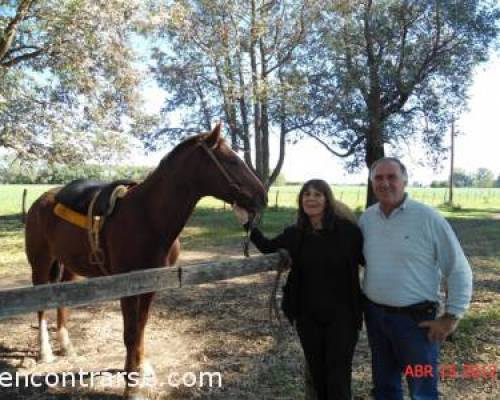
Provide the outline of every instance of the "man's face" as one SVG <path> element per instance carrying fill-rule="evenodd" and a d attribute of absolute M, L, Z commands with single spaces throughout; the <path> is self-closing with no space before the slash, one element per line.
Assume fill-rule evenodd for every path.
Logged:
<path fill-rule="evenodd" d="M 406 183 L 399 166 L 396 162 L 388 160 L 380 163 L 373 172 L 372 181 L 373 190 L 375 195 L 382 206 L 387 209 L 393 209 L 399 205 L 403 200 L 405 191 Z"/>

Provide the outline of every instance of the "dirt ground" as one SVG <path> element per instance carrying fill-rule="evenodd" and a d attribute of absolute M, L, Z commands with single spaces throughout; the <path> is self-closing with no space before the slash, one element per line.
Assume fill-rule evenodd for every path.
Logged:
<path fill-rule="evenodd" d="M 146 353 L 156 372 L 156 385 L 149 390 L 152 399 L 303 399 L 303 361 L 296 334 L 285 322 L 281 330 L 268 320 L 268 301 L 275 273 L 265 273 L 194 287 L 187 287 L 157 294 L 146 332 Z M 0 371 L 29 376 L 42 375 L 34 381 L 41 383 L 50 374 L 50 382 L 61 381 L 65 373 L 82 371 L 88 375 L 77 387 L 49 387 L 44 384 L 39 387 L 0 388 L 0 399 L 102 399 L 109 400 L 121 398 L 124 385 L 119 375 L 123 367 L 125 351 L 122 341 L 122 325 L 119 302 L 112 301 L 100 304 L 73 309 L 68 328 L 78 354 L 70 357 L 58 357 L 52 364 L 36 364 L 37 327 L 35 315 L 25 315 L 0 321 Z M 450 378 L 441 383 L 442 399 L 499 399 L 498 379 L 466 379 Z M 355 355 L 353 378 L 353 388 L 356 399 L 369 399 L 370 384 L 370 357 L 365 334 L 363 330 Z M 240 249 L 236 246 L 229 248 L 208 248 L 201 251 L 184 252 L 179 260 L 182 264 L 240 256 Z M 209 388 L 207 382 L 202 386 L 189 387 L 194 381 L 188 378 L 188 386 L 172 386 L 187 372 L 191 378 L 200 372 L 219 372 L 222 378 L 222 387 Z M 491 354 L 498 354 L 498 320 L 495 331 L 484 339 L 485 347 L 477 348 L 473 359 L 486 365 L 497 361 Z M 11 287 L 30 284 L 28 265 L 21 265 L 18 273 L 0 282 L 1 287 Z M 475 306 L 491 301 L 498 293 L 498 278 L 485 276 L 484 281 L 497 282 L 490 299 L 487 295 L 475 298 Z M 50 312 L 51 333 L 54 334 L 54 313 Z M 58 344 L 52 336 L 53 347 L 57 357 Z M 91 372 L 104 376 L 89 378 Z"/>

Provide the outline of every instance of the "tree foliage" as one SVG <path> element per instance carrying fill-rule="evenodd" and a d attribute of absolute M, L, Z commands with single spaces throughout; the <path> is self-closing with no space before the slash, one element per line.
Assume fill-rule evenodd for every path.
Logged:
<path fill-rule="evenodd" d="M 498 178 L 495 182 L 494 173 L 487 168 L 482 167 L 473 172 L 468 172 L 462 169 L 455 170 L 454 175 L 453 181 L 455 187 L 460 188 L 466 187 L 489 188 L 497 186 Z M 449 180 L 443 181 L 432 181 L 431 187 L 449 187 Z"/>
<path fill-rule="evenodd" d="M 139 83 L 139 75 L 133 66 L 134 54 L 130 36 L 137 14 L 138 1 L 111 0 L 107 1 L 81 0 L 1 0 L 0 31 L 0 147 L 13 149 L 20 158 L 38 157 L 60 161 L 89 159 L 106 159 L 125 149 L 127 142 L 124 136 L 124 116 L 133 117 L 138 101 L 135 89 Z"/>
<path fill-rule="evenodd" d="M 454 173 L 453 181 L 455 186 L 458 187 L 469 187 L 473 186 L 474 178 L 464 170 L 460 169 L 456 169 Z"/>
<path fill-rule="evenodd" d="M 220 0 L 214 1 L 194 0 L 166 1 L 155 13 L 160 22 L 157 28 L 159 39 L 156 54 L 158 65 L 155 72 L 160 84 L 170 95 L 164 109 L 166 113 L 181 110 L 185 111 L 179 127 L 165 127 L 149 138 L 151 143 L 160 138 L 175 138 L 200 129 L 209 129 L 212 122 L 222 116 L 229 132 L 233 148 L 243 150 L 245 161 L 269 187 L 279 174 L 285 155 L 285 143 L 299 127 L 290 123 L 290 116 L 300 111 L 305 83 L 302 76 L 297 73 L 297 55 L 304 41 L 307 25 L 317 10 L 305 1 Z M 279 152 L 277 164 L 271 168 L 269 141 L 271 132 L 277 133 L 279 138 Z"/>
<path fill-rule="evenodd" d="M 111 181 L 121 179 L 129 179 L 140 181 L 144 179 L 151 171 L 151 167 L 141 166 L 102 164 L 76 164 L 70 165 L 58 163 L 49 163 L 44 161 L 30 162 L 28 163 L 18 160 L 0 163 L 0 184 L 66 184 L 73 180 L 83 178 L 101 181 Z"/>
<path fill-rule="evenodd" d="M 459 114 L 464 106 L 474 66 L 487 59 L 489 48 L 498 31 L 499 10 L 495 3 L 476 0 L 459 1 L 445 0 L 413 1 L 409 0 L 393 1 L 354 0 L 332 3 L 315 25 L 315 33 L 308 44 L 310 65 L 318 67 L 311 81 L 309 108 L 306 118 L 317 117 L 317 123 L 308 128 L 307 133 L 321 140 L 337 155 L 349 156 L 349 166 L 354 167 L 364 164 L 369 167 L 377 159 L 384 156 L 386 145 L 399 146 L 419 138 L 426 146 L 430 157 L 442 154 L 442 139 L 453 113 Z M 373 193 L 369 191 L 368 203 L 373 202 Z"/>
<path fill-rule="evenodd" d="M 474 186 L 479 187 L 494 187 L 495 180 L 494 175 L 494 173 L 490 170 L 486 168 L 482 167 L 477 170 L 473 177 Z"/>
<path fill-rule="evenodd" d="M 166 2 L 154 10 L 159 20 L 157 31 L 161 40 L 156 55 L 158 66 L 155 72 L 160 84 L 171 94 L 165 106 L 165 112 L 186 110 L 181 126 L 162 129 L 150 138 L 152 143 L 160 137 L 176 137 L 201 126 L 207 129 L 215 116 L 224 114 L 234 147 L 242 146 L 247 161 L 268 184 L 279 174 L 287 140 L 296 140 L 305 135 L 313 136 L 336 155 L 345 157 L 351 170 L 366 165 L 383 156 L 387 145 L 398 147 L 417 138 L 425 144 L 429 158 L 443 155 L 442 138 L 453 114 L 463 111 L 474 66 L 487 59 L 489 48 L 496 35 L 499 12 L 494 3 L 476 0 L 459 2 L 448 0 L 416 1 L 298 1 L 183 0 Z M 278 132 L 280 140 L 279 160 L 273 172 L 269 171 L 269 132 Z"/>
<path fill-rule="evenodd" d="M 464 108 L 474 66 L 485 60 L 498 31 L 499 9 L 492 0 L 431 0 L 427 1 L 319 0 L 128 0 L 0 0 L 0 147 L 13 149 L 19 157 L 38 156 L 54 162 L 89 159 L 109 159 L 127 147 L 126 131 L 135 130 L 150 148 L 205 129 L 222 116 L 233 148 L 243 151 L 246 162 L 268 186 L 277 178 L 284 160 L 286 144 L 308 135 L 320 141 L 335 154 L 346 158 L 349 169 L 370 164 L 384 154 L 387 146 L 398 147 L 417 138 L 425 144 L 432 158 L 442 154 L 442 138 L 452 115 L 457 116 Z M 138 55 L 146 53 L 151 43 L 154 50 L 153 75 L 168 94 L 163 113 L 174 121 L 151 133 L 142 128 L 156 123 L 155 118 L 137 113 L 141 100 L 136 90 L 142 79 Z M 278 137 L 277 162 L 271 166 L 270 136 L 274 134 Z M 140 29 L 144 38 L 140 40 L 133 33 Z"/>

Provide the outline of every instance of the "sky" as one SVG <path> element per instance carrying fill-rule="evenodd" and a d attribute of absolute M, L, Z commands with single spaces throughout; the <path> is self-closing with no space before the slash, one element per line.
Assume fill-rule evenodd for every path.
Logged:
<path fill-rule="evenodd" d="M 473 75 L 473 81 L 469 94 L 468 110 L 456 120 L 456 128 L 461 133 L 455 140 L 455 168 L 460 168 L 472 173 L 482 167 L 490 169 L 496 178 L 500 173 L 500 55 L 492 57 L 488 62 L 477 67 Z M 366 182 L 367 176 L 366 168 L 357 174 L 348 174 L 343 165 L 343 161 L 329 152 L 319 143 L 313 139 L 307 138 L 294 145 L 287 144 L 284 163 L 282 171 L 287 181 L 301 182 L 313 178 L 320 178 L 335 184 L 350 184 Z M 409 172 L 409 181 L 428 184 L 433 180 L 446 180 L 449 173 L 449 160 L 444 160 L 440 171 L 435 171 L 429 166 L 424 167 L 420 164 L 424 157 L 422 149 L 415 146 L 410 149 L 405 149 L 402 161 L 406 164 Z M 147 90 L 147 106 L 148 110 L 160 109 L 165 93 L 155 85 L 151 85 Z M 164 149 L 156 154 L 141 159 L 149 164 L 158 162 L 168 149 Z M 273 166 L 277 155 L 278 141 L 277 137 L 271 140 L 271 162 Z M 386 150 L 386 155 L 391 156 L 391 152 Z M 448 137 L 445 143 L 449 142 Z"/>

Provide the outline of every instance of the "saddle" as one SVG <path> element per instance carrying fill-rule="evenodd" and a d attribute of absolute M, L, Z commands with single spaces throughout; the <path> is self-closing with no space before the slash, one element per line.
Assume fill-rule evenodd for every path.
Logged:
<path fill-rule="evenodd" d="M 72 182 L 62 188 L 55 196 L 56 204 L 54 208 L 54 213 L 60 218 L 87 231 L 90 248 L 89 259 L 90 263 L 98 265 L 105 276 L 109 274 L 104 265 L 105 261 L 105 256 L 103 251 L 100 246 L 99 233 L 103 226 L 107 216 L 111 215 L 115 206 L 117 199 L 123 197 L 127 192 L 129 187 L 137 183 L 130 180 L 118 180 L 111 183 L 104 183 L 90 180 L 80 179 Z"/>
<path fill-rule="evenodd" d="M 113 211 L 116 200 L 120 195 L 116 196 L 116 190 L 126 192 L 128 187 L 136 184 L 136 182 L 131 180 L 119 180 L 109 183 L 102 182 L 84 179 L 79 179 L 69 183 L 65 186 L 56 194 L 55 198 L 57 202 L 78 213 L 87 215 L 92 200 L 93 204 L 92 216 L 109 216 Z M 97 193 L 97 198 L 93 200 Z"/>

